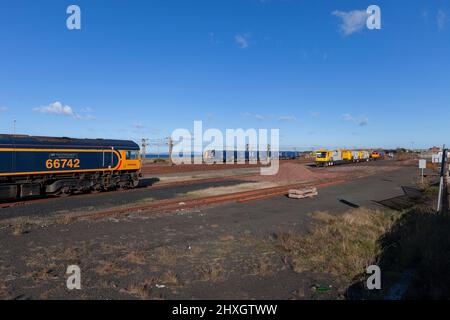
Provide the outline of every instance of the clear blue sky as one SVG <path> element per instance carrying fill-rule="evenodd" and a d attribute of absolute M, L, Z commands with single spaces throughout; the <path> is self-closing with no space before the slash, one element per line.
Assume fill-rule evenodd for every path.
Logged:
<path fill-rule="evenodd" d="M 0 132 L 11 133 L 13 119 L 17 119 L 17 133 L 59 136 L 115 138 L 133 139 L 166 137 L 176 128 L 192 129 L 194 120 L 203 120 L 205 127 L 224 128 L 280 128 L 282 146 L 409 147 L 423 147 L 450 142 L 450 2 L 442 0 L 402 1 L 234 0 L 62 1 L 40 1 L 0 0 Z M 382 30 L 370 30 L 352 19 L 351 12 L 365 9 L 372 4 L 380 5 L 382 15 Z M 72 3 L 81 7 L 81 30 L 66 29 L 66 9 Z"/>

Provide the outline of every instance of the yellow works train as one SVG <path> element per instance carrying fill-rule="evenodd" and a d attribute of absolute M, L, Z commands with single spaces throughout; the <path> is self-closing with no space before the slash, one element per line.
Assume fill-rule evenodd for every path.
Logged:
<path fill-rule="evenodd" d="M 315 162 L 317 167 L 323 167 L 330 166 L 338 164 L 349 163 L 361 162 L 366 161 L 377 160 L 382 158 L 382 153 L 377 151 L 370 152 L 366 150 L 350 150 L 340 149 L 336 150 L 320 149 L 315 152 Z"/>

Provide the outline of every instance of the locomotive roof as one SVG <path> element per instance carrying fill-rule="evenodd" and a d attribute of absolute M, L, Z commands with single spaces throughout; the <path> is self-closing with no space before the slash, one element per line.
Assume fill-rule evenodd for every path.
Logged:
<path fill-rule="evenodd" d="M 121 140 L 99 139 L 79 139 L 64 137 L 44 137 L 40 136 L 18 135 L 0 134 L 0 147 L 18 147 L 47 148 L 45 147 L 54 148 L 58 147 L 65 148 L 99 148 L 109 148 L 129 150 L 139 150 L 139 145 L 130 140 Z"/>

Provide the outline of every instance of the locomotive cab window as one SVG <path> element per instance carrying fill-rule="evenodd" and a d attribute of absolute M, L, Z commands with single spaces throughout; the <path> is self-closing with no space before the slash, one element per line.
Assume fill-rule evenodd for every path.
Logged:
<path fill-rule="evenodd" d="M 127 151 L 126 154 L 126 160 L 138 160 L 139 158 L 139 152 L 137 151 Z"/>

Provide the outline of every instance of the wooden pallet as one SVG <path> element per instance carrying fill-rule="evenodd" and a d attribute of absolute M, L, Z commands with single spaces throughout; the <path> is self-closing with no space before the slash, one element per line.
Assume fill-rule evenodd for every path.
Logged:
<path fill-rule="evenodd" d="M 294 189 L 290 189 L 289 192 L 288 197 L 294 199 L 298 199 L 311 198 L 317 196 L 318 194 L 317 188 L 313 187 L 315 188 Z"/>

